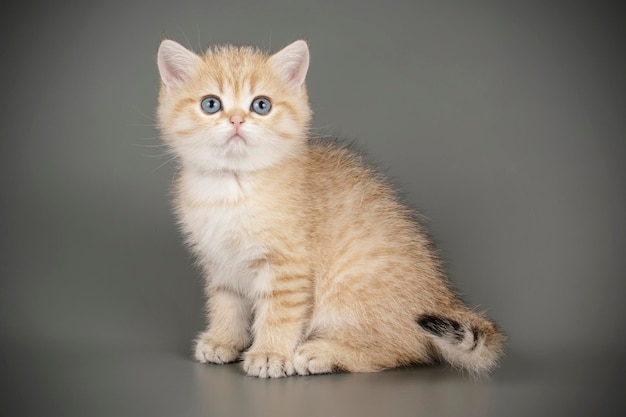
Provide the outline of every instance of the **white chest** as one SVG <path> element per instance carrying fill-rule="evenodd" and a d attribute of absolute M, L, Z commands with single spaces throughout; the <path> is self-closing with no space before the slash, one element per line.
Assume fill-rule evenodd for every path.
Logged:
<path fill-rule="evenodd" d="M 229 286 L 245 293 L 259 292 L 267 285 L 269 271 L 259 269 L 257 261 L 266 255 L 266 245 L 260 238 L 260 209 L 255 193 L 254 183 L 251 179 L 236 177 L 231 174 L 217 174 L 210 176 L 198 176 L 186 175 L 181 178 L 178 203 L 180 219 L 189 243 L 201 262 L 206 268 L 213 285 Z"/>

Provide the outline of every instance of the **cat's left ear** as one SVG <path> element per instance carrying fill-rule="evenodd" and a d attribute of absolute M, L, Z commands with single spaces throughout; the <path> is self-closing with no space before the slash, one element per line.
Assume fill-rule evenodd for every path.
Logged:
<path fill-rule="evenodd" d="M 274 54 L 270 57 L 269 61 L 279 72 L 283 79 L 289 84 L 299 88 L 303 86 L 308 68 L 309 64 L 309 51 L 307 43 L 303 40 L 297 40 Z"/>
<path fill-rule="evenodd" d="M 162 82 L 169 88 L 182 84 L 185 80 L 189 78 L 196 65 L 200 59 L 200 57 L 176 42 L 171 40 L 166 39 L 161 42 L 158 52 L 158 67 Z"/>

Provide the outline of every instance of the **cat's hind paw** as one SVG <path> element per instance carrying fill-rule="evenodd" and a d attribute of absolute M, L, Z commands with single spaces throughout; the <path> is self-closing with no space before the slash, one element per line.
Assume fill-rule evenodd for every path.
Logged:
<path fill-rule="evenodd" d="M 329 342 L 321 341 L 304 342 L 296 351 L 294 358 L 294 366 L 295 372 L 299 375 L 303 375 L 324 374 L 340 372 L 346 372 L 346 368 L 338 362 L 335 352 L 338 348 Z"/>
<path fill-rule="evenodd" d="M 232 346 L 216 342 L 211 336 L 206 333 L 203 333 L 197 338 L 194 357 L 199 363 L 209 363 L 222 364 L 232 362 L 238 359 L 240 354 L 239 350 Z"/>
<path fill-rule="evenodd" d="M 306 343 L 297 350 L 293 363 L 293 367 L 298 375 L 328 374 L 334 372 L 336 367 L 333 364 L 331 356 L 328 352 L 323 352 L 309 346 Z"/>
<path fill-rule="evenodd" d="M 243 369 L 247 375 L 262 378 L 278 378 L 293 375 L 295 372 L 292 361 L 288 356 L 273 352 L 256 351 L 252 350 L 244 354 Z"/>

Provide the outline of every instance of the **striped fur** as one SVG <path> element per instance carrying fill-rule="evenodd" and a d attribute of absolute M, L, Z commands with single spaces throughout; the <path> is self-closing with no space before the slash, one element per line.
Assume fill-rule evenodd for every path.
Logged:
<path fill-rule="evenodd" d="M 176 184 L 176 211 L 188 243 L 206 274 L 208 328 L 197 339 L 195 357 L 199 362 L 224 363 L 243 358 L 243 369 L 250 376 L 275 377 L 335 372 L 369 372 L 413 364 L 426 364 L 441 359 L 462 368 L 483 372 L 495 366 L 502 353 L 504 337 L 488 319 L 469 310 L 452 291 L 438 259 L 412 211 L 402 203 L 386 179 L 363 162 L 359 154 L 338 142 L 307 139 L 307 132 L 311 116 L 304 80 L 308 64 L 308 46 L 299 40 L 271 56 L 249 47 L 218 46 L 200 56 L 167 39 L 159 49 L 159 66 L 162 82 L 158 112 L 163 138 L 180 160 L 181 168 Z M 207 94 L 219 97 L 224 108 L 216 114 L 203 114 L 199 103 Z M 249 108 L 256 96 L 269 97 L 273 107 L 267 115 L 255 114 Z M 235 139 L 234 116 L 244 118 Z"/>

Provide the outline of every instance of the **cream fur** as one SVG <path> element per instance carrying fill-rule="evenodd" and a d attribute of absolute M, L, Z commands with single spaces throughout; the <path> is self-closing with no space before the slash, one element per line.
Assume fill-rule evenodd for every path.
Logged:
<path fill-rule="evenodd" d="M 217 47 L 199 57 L 167 39 L 160 48 L 158 61 L 163 83 L 159 100 L 158 116 L 164 139 L 180 160 L 175 206 L 183 232 L 206 275 L 208 327 L 197 339 L 195 357 L 199 362 L 226 363 L 242 357 L 244 372 L 255 377 L 275 377 L 344 371 L 366 372 L 442 359 L 456 366 L 481 373 L 494 367 L 502 354 L 503 336 L 490 321 L 468 309 L 451 290 L 437 257 L 410 209 L 402 203 L 386 180 L 362 162 L 360 156 L 341 144 L 306 139 L 311 115 L 304 80 L 310 59 L 306 43 L 299 41 L 269 56 L 251 48 Z M 219 97 L 223 110 L 214 114 L 203 113 L 199 104 L 206 95 Z M 250 103 L 258 96 L 269 97 L 273 107 L 267 115 L 251 112 Z M 243 119 L 236 138 L 233 117 Z"/>

